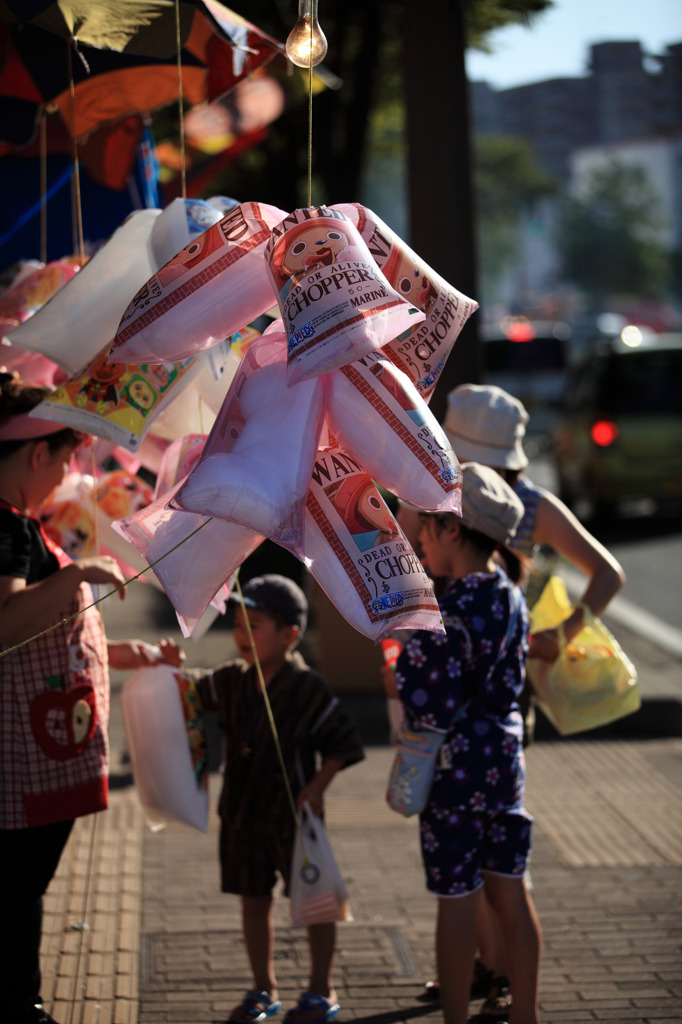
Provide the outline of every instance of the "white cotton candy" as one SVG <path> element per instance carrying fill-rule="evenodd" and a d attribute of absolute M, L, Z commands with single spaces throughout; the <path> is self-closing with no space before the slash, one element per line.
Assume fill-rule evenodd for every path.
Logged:
<path fill-rule="evenodd" d="M 125 681 L 120 698 L 123 724 L 138 794 L 150 828 L 155 831 L 163 827 L 170 819 L 206 832 L 208 825 L 208 787 L 197 781 L 193 766 L 188 733 L 177 678 L 181 673 L 167 665 L 158 665 L 138 670 Z"/>

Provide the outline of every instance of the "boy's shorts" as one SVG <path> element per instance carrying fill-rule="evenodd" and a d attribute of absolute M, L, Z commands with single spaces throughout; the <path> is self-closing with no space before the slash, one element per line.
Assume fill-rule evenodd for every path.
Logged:
<path fill-rule="evenodd" d="M 221 888 L 222 892 L 254 897 L 271 896 L 277 881 L 277 871 L 282 877 L 285 884 L 284 894 L 289 896 L 289 883 L 295 831 L 281 830 L 270 832 L 264 830 L 232 829 L 222 823 L 219 840 L 219 853 L 221 872 Z"/>
<path fill-rule="evenodd" d="M 451 811 L 446 816 L 440 812 L 436 818 L 429 806 L 420 817 L 421 846 L 428 890 L 442 896 L 465 895 L 481 887 L 484 881 L 483 872 L 487 871 L 512 877 L 524 875 L 530 854 L 533 818 L 524 810 L 490 812 Z"/>

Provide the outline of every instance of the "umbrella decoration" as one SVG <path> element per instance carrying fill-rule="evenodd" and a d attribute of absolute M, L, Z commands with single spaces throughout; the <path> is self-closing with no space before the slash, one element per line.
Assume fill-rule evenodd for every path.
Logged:
<path fill-rule="evenodd" d="M 190 105 L 216 100 L 283 51 L 281 44 L 215 0 L 179 0 L 176 25 L 176 7 L 165 0 L 131 0 L 123 5 L 117 0 L 94 0 L 86 5 L 75 0 L 46 0 L 26 5 L 0 0 L 0 154 L 17 151 L 35 154 L 41 113 L 47 112 L 47 150 L 65 151 L 73 137 L 86 147 L 79 152 L 98 182 L 120 189 L 130 169 L 141 128 L 141 116 L 178 100 L 178 34 L 181 42 L 182 96 Z M 87 139 L 104 128 L 112 144 Z"/>

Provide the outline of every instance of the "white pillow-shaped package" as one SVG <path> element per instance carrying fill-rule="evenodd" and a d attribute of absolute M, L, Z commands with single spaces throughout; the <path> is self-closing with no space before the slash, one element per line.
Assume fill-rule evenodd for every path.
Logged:
<path fill-rule="evenodd" d="M 408 377 L 381 353 L 372 353 L 362 359 L 332 372 L 325 377 L 327 415 L 330 428 L 338 440 L 376 481 L 406 502 L 426 511 L 461 512 L 461 473 L 457 459 L 443 430 Z"/>
<path fill-rule="evenodd" d="M 292 546 L 277 534 L 272 538 L 302 559 L 338 610 L 353 627 L 377 643 L 397 629 L 422 629 L 445 632 L 431 581 L 370 476 L 342 447 L 319 449 L 314 466 L 306 505 L 303 543 Z"/>
<path fill-rule="evenodd" d="M 424 318 L 424 314 L 399 296 L 382 274 L 352 221 L 339 211 L 324 206 L 294 210 L 274 228 L 266 249 L 266 262 L 276 291 L 288 342 L 289 385 L 323 373 L 380 348 Z"/>
<path fill-rule="evenodd" d="M 324 415 L 324 394 L 320 379 L 304 381 L 291 388 L 287 386 L 286 339 L 274 329 L 252 343 L 244 356 L 205 446 L 201 459 L 173 500 L 174 507 L 235 522 L 268 537 L 291 513 L 292 509 L 304 504 Z"/>
<path fill-rule="evenodd" d="M 223 612 L 231 577 L 244 560 L 258 547 L 264 538 L 243 526 L 171 508 L 168 503 L 179 485 L 139 511 L 112 524 L 113 528 L 139 551 L 160 583 L 174 608 L 184 637 L 191 636 L 210 603 Z"/>
<path fill-rule="evenodd" d="M 114 338 L 122 314 L 130 299 L 159 268 L 208 227 L 221 219 L 220 212 L 201 200 L 175 199 L 163 210 L 143 210 L 132 213 L 70 282 L 72 288 L 62 288 L 50 302 L 49 309 L 42 310 L 14 332 L 13 343 L 44 353 L 58 363 L 70 374 L 75 374 Z"/>
<path fill-rule="evenodd" d="M 42 402 L 32 410 L 30 415 L 56 421 L 80 431 L 110 440 L 133 451 L 137 449 L 144 434 L 159 414 L 190 382 L 197 369 L 195 358 L 167 364 L 127 364 L 113 361 L 108 358 L 108 345 L 104 352 L 100 353 L 81 371 L 62 384 Z"/>
<path fill-rule="evenodd" d="M 12 332 L 11 342 L 44 354 L 64 368 L 70 376 L 75 374 L 112 340 L 124 309 L 131 295 L 135 293 L 156 269 L 148 245 L 152 229 L 161 210 L 142 210 L 132 213 L 73 279 L 57 293 L 49 303 L 24 324 Z"/>
<path fill-rule="evenodd" d="M 370 210 L 359 204 L 339 204 L 332 207 L 342 212 L 354 222 L 374 259 L 393 288 L 403 297 L 425 314 L 425 319 L 384 346 L 383 351 L 396 365 L 408 375 L 423 398 L 428 402 L 452 348 L 466 321 L 478 308 L 477 302 L 461 293 L 438 274 Z"/>
<path fill-rule="evenodd" d="M 134 362 L 166 361 L 186 358 L 214 345 L 261 315 L 276 303 L 263 254 L 272 229 L 285 215 L 283 211 L 269 205 L 252 202 L 241 204 L 183 248 L 142 286 L 123 313 L 115 339 L 113 358 Z"/>
<path fill-rule="evenodd" d="M 170 820 L 177 821 L 205 832 L 208 826 L 209 797 L 206 773 L 198 782 L 192 758 L 192 749 L 195 739 L 186 719 L 180 687 L 186 681 L 181 672 L 166 665 L 158 665 L 136 671 L 124 682 L 120 698 L 123 723 L 136 787 L 150 828 L 155 831 L 163 827 Z"/>

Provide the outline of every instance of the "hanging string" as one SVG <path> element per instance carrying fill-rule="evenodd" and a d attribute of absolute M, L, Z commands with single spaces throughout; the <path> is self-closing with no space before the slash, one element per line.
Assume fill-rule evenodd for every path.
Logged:
<path fill-rule="evenodd" d="M 179 0 L 175 0 L 176 30 L 176 42 L 178 77 L 178 102 L 181 156 L 181 188 L 182 198 L 186 200 L 186 157 L 184 123 L 182 67 L 180 17 L 179 4 Z"/>
<path fill-rule="evenodd" d="M 310 21 L 310 49 L 308 87 L 309 96 L 308 99 L 308 144 L 307 151 L 308 169 L 307 167 L 308 179 L 307 204 L 309 208 L 312 206 L 312 138 L 313 88 L 313 19 L 311 16 Z"/>
<path fill-rule="evenodd" d="M 253 637 L 250 623 L 239 580 L 238 570 L 235 576 L 235 587 L 239 596 L 242 613 L 251 649 L 254 659 L 254 663 L 270 726 L 282 774 L 289 803 L 302 848 L 304 860 L 302 865 L 305 869 L 310 866 L 308 859 L 302 830 L 282 751 L 277 728 L 263 675 L 262 668 Z"/>
<path fill-rule="evenodd" d="M 59 627 L 68 624 L 90 609 L 95 607 L 122 590 L 131 583 L 138 579 L 185 543 L 213 520 L 209 517 L 174 546 L 142 570 L 126 580 L 119 586 L 108 592 L 79 611 L 58 621 L 40 632 L 12 646 L 0 651 L 0 659 L 22 648 L 32 642 L 48 634 Z"/>
<path fill-rule="evenodd" d="M 46 112 L 43 106 L 40 116 L 40 260 L 44 265 L 47 261 L 47 171 Z"/>
<path fill-rule="evenodd" d="M 98 814 L 90 814 L 91 824 L 88 854 L 80 915 L 76 926 L 79 933 L 79 939 L 77 947 L 70 994 L 68 1016 L 65 1024 L 73 1024 L 74 1011 L 77 998 L 77 987 L 82 957 L 85 933 L 87 929 L 86 922 L 87 909 L 91 885 L 94 858 L 95 840 Z M 70 837 L 70 843 L 74 843 L 74 828 Z"/>
<path fill-rule="evenodd" d="M 77 241 L 74 245 L 74 250 L 78 252 L 81 266 L 85 263 L 80 182 L 78 158 L 78 147 L 76 135 L 75 90 L 73 73 L 71 44 L 76 42 L 73 37 L 67 43 L 68 72 L 69 82 L 70 105 L 72 132 L 71 131 L 73 165 L 74 169 L 74 210 L 76 226 Z"/>

